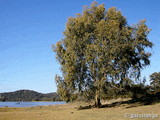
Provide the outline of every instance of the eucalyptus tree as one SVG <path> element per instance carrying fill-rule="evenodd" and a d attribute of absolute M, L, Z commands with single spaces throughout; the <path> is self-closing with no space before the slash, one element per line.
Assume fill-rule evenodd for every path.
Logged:
<path fill-rule="evenodd" d="M 56 57 L 59 62 L 61 66 L 62 76 L 56 76 L 56 81 L 58 89 L 58 92 L 64 100 L 71 101 L 75 99 L 79 94 L 83 95 L 88 91 L 95 99 L 95 106 L 99 108 L 101 104 L 100 100 L 102 97 L 103 88 L 108 86 L 111 83 L 115 83 L 116 80 L 122 82 L 131 77 L 139 78 L 141 69 L 150 64 L 149 58 L 151 55 L 150 53 L 145 51 L 145 48 L 152 47 L 152 43 L 148 40 L 147 36 L 150 30 L 145 23 L 145 20 L 140 21 L 139 23 L 132 26 L 129 26 L 126 19 L 121 12 L 117 10 L 113 7 L 107 10 L 105 9 L 104 4 L 99 5 L 95 1 L 89 7 L 85 6 L 82 14 L 77 14 L 76 17 L 70 17 L 66 24 L 66 28 L 64 32 L 64 39 L 58 42 L 54 45 L 53 49 L 56 54 Z"/>

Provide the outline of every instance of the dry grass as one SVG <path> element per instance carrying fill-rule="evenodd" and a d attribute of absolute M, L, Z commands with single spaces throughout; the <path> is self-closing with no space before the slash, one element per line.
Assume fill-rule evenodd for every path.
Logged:
<path fill-rule="evenodd" d="M 160 103 L 154 105 L 140 106 L 124 104 L 120 106 L 113 107 L 107 108 L 99 108 L 101 109 L 96 108 L 80 110 L 77 110 L 77 107 L 85 105 L 88 105 L 85 103 L 71 103 L 69 104 L 60 105 L 44 106 L 35 107 L 17 108 L 10 108 L 8 107 L 0 108 L 0 120 L 129 120 L 130 118 L 125 117 L 125 114 L 143 114 L 141 113 L 150 114 L 159 114 L 159 117 L 154 119 L 155 120 L 160 120 Z M 153 118 L 134 118 L 134 120 L 150 120 Z M 112 102 L 110 101 L 109 101 L 110 103 Z"/>

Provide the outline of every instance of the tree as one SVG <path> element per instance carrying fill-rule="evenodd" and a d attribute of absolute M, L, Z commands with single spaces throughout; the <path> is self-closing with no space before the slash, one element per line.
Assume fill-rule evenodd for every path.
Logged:
<path fill-rule="evenodd" d="M 159 88 L 160 90 L 160 72 L 155 72 L 150 75 L 150 79 L 151 83 L 149 84 L 153 85 L 154 89 L 154 90 L 156 93 Z"/>
<path fill-rule="evenodd" d="M 81 92 L 81 95 L 86 94 L 86 92 L 90 92 L 95 98 L 95 107 L 100 107 L 101 103 L 100 100 L 102 97 L 102 92 L 104 92 L 104 88 L 111 84 L 107 83 L 114 83 L 118 81 L 122 83 L 132 77 L 139 78 L 141 69 L 150 64 L 149 58 L 151 54 L 145 51 L 145 47 L 152 47 L 152 43 L 146 38 L 150 30 L 146 25 L 144 20 L 133 26 L 129 26 L 126 19 L 121 12 L 116 10 L 114 7 L 107 10 L 105 9 L 104 4 L 99 5 L 95 1 L 89 7 L 85 7 L 82 14 L 77 14 L 76 17 L 70 17 L 66 24 L 66 28 L 64 32 L 64 39 L 58 42 L 53 48 L 54 52 L 56 52 L 56 57 L 59 62 L 61 66 L 62 76 L 56 76 L 56 81 L 58 89 L 58 92 L 64 100 L 70 101 L 74 100 Z"/>

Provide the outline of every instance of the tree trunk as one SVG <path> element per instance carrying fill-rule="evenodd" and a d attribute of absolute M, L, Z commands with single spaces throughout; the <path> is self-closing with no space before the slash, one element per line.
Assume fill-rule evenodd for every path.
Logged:
<path fill-rule="evenodd" d="M 93 105 L 97 108 L 100 108 L 101 107 L 100 96 L 99 92 L 100 91 L 96 90 L 95 100 L 95 104 Z"/>

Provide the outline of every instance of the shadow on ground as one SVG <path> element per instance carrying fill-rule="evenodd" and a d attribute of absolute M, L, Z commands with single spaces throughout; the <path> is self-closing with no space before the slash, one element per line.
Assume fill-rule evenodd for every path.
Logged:
<path fill-rule="evenodd" d="M 150 94 L 145 97 L 141 98 L 134 98 L 130 100 L 124 101 L 114 102 L 110 104 L 104 104 L 99 107 L 101 108 L 108 108 L 117 107 L 124 106 L 126 108 L 139 107 L 137 106 L 151 105 L 157 103 L 159 103 L 160 101 L 160 93 L 156 93 L 158 94 Z M 82 110 L 94 108 L 94 106 L 92 105 L 88 105 L 90 106 L 81 106 L 77 109 L 79 110 Z"/>

